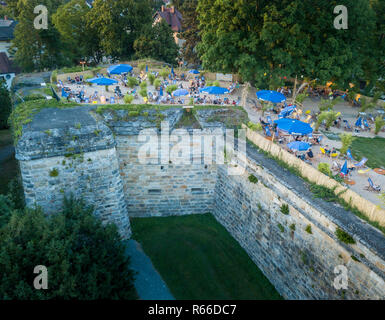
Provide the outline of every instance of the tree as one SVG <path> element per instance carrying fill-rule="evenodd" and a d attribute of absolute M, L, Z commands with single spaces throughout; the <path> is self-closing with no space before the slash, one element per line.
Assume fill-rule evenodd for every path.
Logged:
<path fill-rule="evenodd" d="M 245 81 L 251 81 L 255 79 L 255 75 L 262 73 L 264 69 L 260 64 L 263 54 L 261 50 L 262 46 L 259 37 L 262 28 L 263 20 L 258 6 L 262 1 L 253 0 L 245 1 L 239 0 L 231 1 L 199 0 L 197 9 L 200 33 L 202 41 L 198 44 L 197 49 L 204 68 L 210 71 L 214 71 L 230 73 L 240 73 Z"/>
<path fill-rule="evenodd" d="M 146 27 L 142 34 L 135 40 L 134 44 L 134 48 L 136 57 L 141 58 L 152 58 L 156 60 L 163 61 L 168 63 L 175 64 L 178 53 L 178 47 L 174 40 L 172 31 L 168 24 L 163 20 L 153 26 Z"/>
<path fill-rule="evenodd" d="M 66 51 L 76 65 L 81 60 L 87 60 L 98 64 L 101 60 L 103 56 L 103 52 L 100 46 L 100 39 L 98 34 L 96 31 L 87 20 L 87 16 L 91 9 L 87 5 L 85 1 L 81 0 L 72 0 L 67 3 L 59 7 L 53 16 L 52 19 L 55 26 L 59 32 L 62 40 L 65 44 Z"/>
<path fill-rule="evenodd" d="M 3 129 L 8 128 L 8 119 L 12 111 L 12 102 L 6 84 L 5 80 L 1 80 L 0 83 L 0 129 Z"/>
<path fill-rule="evenodd" d="M 346 154 L 347 151 L 350 147 L 354 139 L 353 135 L 348 133 L 343 133 L 340 135 L 341 143 L 342 141 L 342 146 L 340 150 L 341 155 L 342 154 Z"/>
<path fill-rule="evenodd" d="M 42 70 L 46 68 L 54 68 L 70 63 L 62 52 L 63 46 L 58 32 L 51 22 L 51 15 L 48 15 L 48 29 L 36 29 L 34 26 L 34 21 L 37 16 L 34 12 L 34 8 L 38 5 L 45 5 L 49 12 L 55 12 L 57 7 L 65 0 L 56 1 L 50 0 L 29 0 L 27 1 L 19 0 L 12 2 L 12 7 L 16 3 L 16 9 L 13 9 L 15 13 L 15 17 L 18 21 L 14 33 L 13 47 L 17 48 L 15 59 L 20 67 L 25 71 Z"/>
<path fill-rule="evenodd" d="M 375 119 L 375 134 L 377 135 L 385 125 L 385 121 L 382 116 L 377 116 Z"/>
<path fill-rule="evenodd" d="M 87 20 L 90 26 L 95 29 L 99 36 L 101 46 L 106 54 L 114 58 L 120 58 L 131 57 L 134 53 L 134 42 L 142 32 L 144 27 L 151 25 L 152 21 L 152 12 L 150 0 L 95 0 L 92 9 L 87 15 Z"/>
<path fill-rule="evenodd" d="M 182 51 L 182 55 L 184 60 L 191 64 L 196 65 L 200 64 L 200 60 L 197 53 L 196 48 L 201 39 L 199 34 L 198 21 L 198 14 L 196 10 L 198 4 L 198 0 L 186 0 L 180 8 L 183 17 L 182 26 L 183 31 L 180 35 L 181 40 L 182 39 L 186 41 L 183 44 Z"/>
<path fill-rule="evenodd" d="M 82 201 L 65 200 L 63 212 L 46 217 L 40 209 L 13 210 L 6 224 L 1 227 L 0 232 L 0 299 L 79 299 L 83 300 L 98 299 L 136 299 L 136 294 L 133 284 L 133 273 L 129 268 L 130 262 L 125 253 L 125 248 L 114 225 L 103 226 L 100 221 L 93 214 L 91 208 L 85 207 Z M 33 273 L 34 268 L 39 265 L 45 265 L 48 270 L 48 290 L 36 290 L 33 286 L 34 278 L 38 275 Z M 7 201 L 0 197 L 0 210 L 8 205 L 8 211 L 12 209 Z"/>
<path fill-rule="evenodd" d="M 312 79 L 318 78 L 321 83 L 332 80 L 341 86 L 345 86 L 353 79 L 357 81 L 365 76 L 365 69 L 370 57 L 370 51 L 373 46 L 375 13 L 366 0 L 349 0 L 339 1 L 321 0 L 316 2 L 309 0 L 254 0 L 248 1 L 236 0 L 231 2 L 211 0 L 199 0 L 197 9 L 201 32 L 202 41 L 198 47 L 204 67 L 212 71 L 238 72 L 242 76 L 243 80 L 255 82 L 259 85 L 285 77 L 294 77 L 299 74 Z M 334 28 L 333 22 L 336 17 L 333 12 L 333 8 L 340 4 L 349 7 L 349 30 L 338 30 Z"/>

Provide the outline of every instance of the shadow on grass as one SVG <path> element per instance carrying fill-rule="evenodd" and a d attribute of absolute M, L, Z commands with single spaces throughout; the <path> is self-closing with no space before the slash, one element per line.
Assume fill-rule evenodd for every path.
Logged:
<path fill-rule="evenodd" d="M 211 214 L 155 218 L 131 218 L 134 239 L 141 243 L 144 250 L 151 259 L 155 267 L 167 284 L 176 299 L 226 300 L 227 299 L 243 300 L 282 299 L 274 287 L 256 266 L 243 249 L 231 236 L 224 227 L 219 224 Z"/>

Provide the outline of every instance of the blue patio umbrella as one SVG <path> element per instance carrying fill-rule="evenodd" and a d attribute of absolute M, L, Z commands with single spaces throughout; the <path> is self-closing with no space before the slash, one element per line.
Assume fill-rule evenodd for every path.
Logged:
<path fill-rule="evenodd" d="M 347 161 L 345 161 L 345 162 L 342 168 L 341 167 L 341 172 L 340 172 L 341 174 L 346 176 L 348 173 Z"/>
<path fill-rule="evenodd" d="M 256 93 L 258 99 L 265 101 L 268 101 L 274 103 L 280 103 L 284 101 L 286 101 L 286 97 L 282 94 L 276 91 L 266 90 L 261 90 Z"/>
<path fill-rule="evenodd" d="M 146 65 L 146 74 L 148 71 L 148 65 Z"/>
<path fill-rule="evenodd" d="M 312 146 L 309 143 L 301 141 L 296 141 L 292 142 L 287 144 L 287 145 L 290 149 L 295 150 L 302 151 L 306 151 Z"/>
<path fill-rule="evenodd" d="M 198 70 L 194 69 L 191 70 L 187 73 L 194 74 L 200 74 L 200 72 Z"/>
<path fill-rule="evenodd" d="M 363 118 L 359 117 L 356 122 L 355 125 L 355 126 L 360 127 L 362 126 L 362 119 Z"/>
<path fill-rule="evenodd" d="M 276 123 L 279 130 L 281 130 L 293 135 L 306 135 L 313 132 L 313 130 L 309 124 L 298 120 L 286 118 L 280 118 L 282 119 L 275 120 L 274 123 Z"/>
<path fill-rule="evenodd" d="M 284 118 L 290 116 L 294 111 L 296 107 L 297 106 L 289 106 L 285 108 L 280 112 L 279 116 L 284 117 Z"/>
<path fill-rule="evenodd" d="M 159 94 L 161 96 L 163 96 L 163 89 L 164 88 L 160 87 Z"/>
<path fill-rule="evenodd" d="M 117 64 L 119 65 L 114 65 L 108 68 L 107 70 L 108 74 L 119 74 L 131 72 L 133 69 L 133 67 L 127 64 Z"/>
<path fill-rule="evenodd" d="M 93 83 L 99 85 L 110 85 L 118 83 L 118 81 L 113 79 L 102 77 L 100 78 L 95 78 L 87 80 L 88 82 Z"/>
<path fill-rule="evenodd" d="M 179 90 L 175 90 L 173 93 L 173 96 L 177 97 L 182 96 L 187 96 L 189 93 L 189 91 L 185 89 L 177 89 Z"/>
<path fill-rule="evenodd" d="M 229 93 L 228 89 L 216 86 L 209 86 L 211 87 L 206 87 L 199 90 L 200 92 L 204 92 L 209 94 L 218 95 Z"/>

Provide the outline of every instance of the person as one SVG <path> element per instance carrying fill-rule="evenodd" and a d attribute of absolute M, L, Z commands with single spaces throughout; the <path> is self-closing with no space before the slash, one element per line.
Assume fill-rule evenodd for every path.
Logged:
<path fill-rule="evenodd" d="M 263 118 L 261 118 L 259 119 L 261 124 L 263 127 L 268 125 L 269 124 L 261 119 Z"/>
<path fill-rule="evenodd" d="M 314 155 L 311 148 L 310 148 L 306 154 L 307 155 L 307 159 L 312 160 L 310 159 L 314 158 Z"/>

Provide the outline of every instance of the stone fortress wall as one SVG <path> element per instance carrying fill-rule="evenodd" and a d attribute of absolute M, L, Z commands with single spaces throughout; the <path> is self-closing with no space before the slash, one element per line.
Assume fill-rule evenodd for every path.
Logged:
<path fill-rule="evenodd" d="M 154 128 L 154 123 L 140 117 L 126 121 L 120 121 L 107 114 L 101 119 L 85 107 L 70 109 L 45 109 L 25 128 L 16 148 L 16 155 L 20 163 L 27 206 L 39 205 L 48 213 L 56 211 L 61 206 L 64 196 L 73 193 L 95 207 L 95 213 L 106 223 L 116 223 L 123 238 L 129 238 L 131 234 L 129 217 L 163 216 L 170 215 L 195 214 L 211 212 L 242 246 L 283 297 L 289 299 L 385 299 L 385 238 L 380 232 L 353 216 L 347 221 L 338 218 L 337 212 L 332 214 L 310 197 L 300 193 L 288 182 L 282 181 L 278 171 L 271 170 L 263 160 L 256 160 L 250 154 L 243 160 L 247 162 L 247 171 L 240 175 L 229 175 L 228 166 L 214 163 L 208 165 L 199 160 L 199 152 L 194 152 L 191 159 L 194 163 L 174 163 L 158 154 L 147 154 L 146 161 L 153 160 L 152 164 L 139 163 L 138 153 L 143 152 L 143 144 L 152 145 L 150 141 L 138 141 L 138 135 L 142 129 Z M 348 273 L 348 289 L 338 290 L 332 285 L 336 276 L 334 268 L 341 265 L 346 266 Z M 172 130 L 181 117 L 184 110 L 171 108 L 164 111 L 164 120 Z M 357 243 L 352 246 L 339 242 L 334 233 L 338 226 L 353 235 Z M 195 148 L 197 141 L 179 140 L 179 147 Z M 201 120 L 202 113 L 199 117 L 202 127 L 210 131 L 216 127 Z M 284 203 L 289 205 L 289 214 L 283 214 L 280 209 Z M 257 183 L 249 182 L 250 173 L 259 179 Z M 161 142 L 158 147 L 165 143 L 172 147 L 176 142 Z M 159 127 L 155 127 L 154 135 L 159 133 Z M 191 130 L 180 135 L 188 137 Z M 210 146 L 215 149 L 215 142 Z"/>

